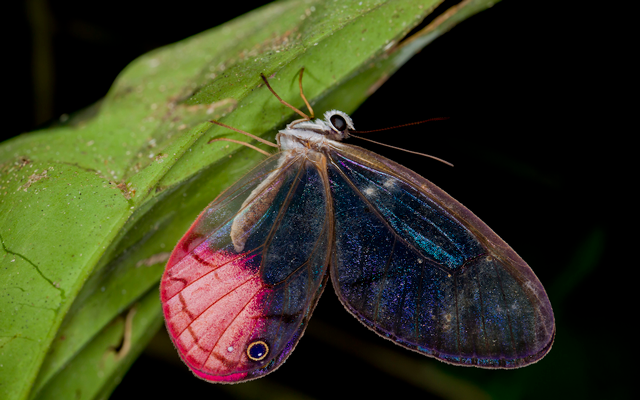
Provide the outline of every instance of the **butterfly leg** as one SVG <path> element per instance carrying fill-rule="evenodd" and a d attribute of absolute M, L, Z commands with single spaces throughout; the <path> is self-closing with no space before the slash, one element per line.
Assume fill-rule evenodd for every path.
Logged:
<path fill-rule="evenodd" d="M 304 67 L 302 67 L 300 71 L 299 79 L 299 83 L 300 93 L 301 97 L 305 103 L 309 111 L 310 115 L 310 119 L 313 119 L 315 116 L 314 112 L 311 106 L 307 100 L 303 92 L 302 79 L 304 71 Z"/>
<path fill-rule="evenodd" d="M 303 112 L 297 108 L 291 105 L 282 99 L 272 88 L 268 82 L 268 80 L 265 75 L 261 73 L 261 77 L 265 83 L 268 88 L 277 99 L 284 105 L 290 108 L 301 116 L 302 116 L 304 121 L 309 121 L 311 118 Z M 302 73 L 303 69 L 301 72 L 302 77 Z M 305 102 L 306 104 L 306 100 L 305 98 Z M 300 85 L 301 87 L 301 82 Z M 304 100 L 304 95 L 303 98 Z M 294 123 L 296 122 L 295 120 Z"/>

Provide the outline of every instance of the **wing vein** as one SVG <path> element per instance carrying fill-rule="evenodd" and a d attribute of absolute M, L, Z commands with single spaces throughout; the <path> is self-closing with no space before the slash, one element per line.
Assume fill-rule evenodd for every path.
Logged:
<path fill-rule="evenodd" d="M 509 308 L 507 305 L 507 300 L 505 292 L 503 287 L 501 278 L 497 270 L 495 263 L 493 265 L 496 276 L 504 302 L 504 306 L 507 319 L 507 323 L 509 327 L 510 338 L 511 344 L 515 355 L 516 349 L 514 337 Z"/>
<path fill-rule="evenodd" d="M 250 275 L 246 280 L 242 282 L 237 286 L 230 290 L 218 299 L 213 302 L 197 315 L 193 318 L 185 328 L 177 335 L 178 337 L 194 323 L 203 314 L 221 300 L 225 298 L 234 292 L 238 289 L 246 284 L 253 279 L 254 279 L 256 274 Z"/>
<path fill-rule="evenodd" d="M 267 235 L 266 239 L 263 246 L 263 257 L 261 261 L 260 270 L 263 270 L 265 266 L 264 264 L 265 260 L 264 254 L 268 253 L 269 246 L 275 234 L 275 232 L 278 228 L 291 202 L 293 195 L 294 190 L 297 188 L 300 183 L 299 179 L 301 175 L 304 168 L 304 163 L 301 161 L 299 169 L 296 173 L 296 177 L 294 178 L 292 183 L 275 220 Z"/>
<path fill-rule="evenodd" d="M 276 176 L 275 174 L 273 181 L 276 181 L 297 159 L 292 159 L 289 163 L 281 165 L 250 180 L 251 181 L 244 185 L 248 187 L 250 182 L 262 181 L 276 171 L 280 171 Z M 203 238 L 202 242 L 204 242 L 233 220 L 245 209 L 250 206 L 250 203 L 241 208 L 227 219 L 220 223 L 219 227 L 211 230 L 211 231 L 207 236 Z M 222 207 L 222 198 L 226 193 L 226 191 L 221 194 L 218 197 L 208 208 L 218 207 Z M 259 198 L 268 188 L 268 186 L 254 196 L 254 199 Z M 191 254 L 195 249 L 195 248 L 188 253 Z M 279 156 L 278 154 L 273 156 Z"/>
<path fill-rule="evenodd" d="M 369 207 L 370 211 L 376 215 L 383 225 L 385 225 L 395 238 L 411 249 L 413 251 L 419 254 L 426 259 L 431 259 L 431 257 L 424 256 L 422 252 L 410 243 L 397 234 L 395 228 L 388 223 L 385 217 L 381 214 L 376 206 L 368 200 L 346 175 L 335 162 L 332 158 L 331 162 L 342 177 L 347 183 L 368 207 Z M 446 274 L 450 273 L 449 269 L 446 269 L 435 262 L 431 264 L 432 266 L 439 269 Z"/>
<path fill-rule="evenodd" d="M 460 322 L 459 312 L 458 295 L 458 275 L 453 275 L 454 285 L 455 308 L 456 320 L 456 339 L 458 354 L 461 359 L 462 357 L 461 341 Z"/>
<path fill-rule="evenodd" d="M 229 328 L 242 313 L 246 308 L 251 301 L 255 298 L 260 291 L 259 291 L 254 294 L 254 295 L 250 297 L 240 310 L 227 325 L 221 333 L 207 356 L 206 360 L 204 364 L 205 366 L 213 352 L 216 348 L 218 344 Z"/>
<path fill-rule="evenodd" d="M 420 338 L 419 327 L 420 316 L 421 310 L 422 300 L 421 296 L 422 292 L 422 288 L 424 277 L 424 272 L 425 268 L 420 268 L 420 273 L 419 277 L 417 294 L 418 298 L 416 301 L 416 311 L 414 315 L 414 334 L 416 342 L 421 342 Z"/>
<path fill-rule="evenodd" d="M 478 275 L 476 275 L 475 279 L 479 294 L 480 304 L 481 316 L 482 326 L 482 330 L 484 338 L 486 352 L 489 352 L 489 349 L 488 334 L 486 330 L 485 313 L 483 296 L 481 286 L 478 281 Z"/>
<path fill-rule="evenodd" d="M 441 234 L 449 240 L 461 254 L 463 250 L 455 240 L 449 236 L 449 234 L 431 220 L 424 218 L 422 214 L 408 204 L 404 202 L 398 201 L 402 204 L 409 210 L 414 212 L 414 214 L 419 216 L 421 220 L 437 230 Z M 377 187 L 382 191 L 390 195 L 393 195 L 387 188 L 381 185 L 362 174 L 354 170 L 352 171 L 356 174 L 373 185 Z M 410 197 L 420 203 L 424 204 L 424 201 L 409 192 L 405 191 Z M 405 184 L 410 187 L 414 186 L 398 177 L 392 176 Z M 433 203 L 440 208 L 440 211 L 446 215 L 449 215 L 442 208 L 438 203 Z M 365 166 L 365 168 L 370 169 L 370 168 Z M 384 175 L 391 176 L 386 174 Z"/>
<path fill-rule="evenodd" d="M 247 255 L 261 247 L 258 247 L 250 252 L 240 254 L 235 257 L 230 259 L 222 264 L 207 272 L 201 276 L 195 279 L 187 284 L 175 294 L 165 300 L 167 302 L 180 294 L 186 289 L 200 280 L 204 278 L 210 274 L 210 273 L 214 272 L 230 263 L 242 258 L 252 258 L 256 255 L 249 257 Z M 200 260 L 195 260 L 201 263 L 206 265 L 213 266 L 205 260 L 200 257 L 199 256 Z"/>
<path fill-rule="evenodd" d="M 389 256 L 385 264 L 384 271 L 382 277 L 386 276 L 394 254 L 396 242 L 395 236 L 394 239 Z M 384 287 L 381 283 L 380 288 L 377 296 L 375 304 L 374 317 L 374 321 L 378 321 L 378 313 L 379 309 L 380 301 Z"/>

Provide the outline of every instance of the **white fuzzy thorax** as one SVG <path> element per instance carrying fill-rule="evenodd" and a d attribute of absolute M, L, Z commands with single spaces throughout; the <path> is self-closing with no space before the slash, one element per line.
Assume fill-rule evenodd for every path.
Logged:
<path fill-rule="evenodd" d="M 331 140 L 343 140 L 344 134 L 336 129 L 332 124 L 330 120 L 332 116 L 339 115 L 343 117 L 347 124 L 349 130 L 354 130 L 353 122 L 347 114 L 338 110 L 329 110 L 324 115 L 324 119 L 318 119 L 307 121 L 295 121 L 287 125 L 287 127 L 279 132 L 276 137 L 277 142 L 282 151 L 307 148 L 321 149 L 326 147 Z"/>

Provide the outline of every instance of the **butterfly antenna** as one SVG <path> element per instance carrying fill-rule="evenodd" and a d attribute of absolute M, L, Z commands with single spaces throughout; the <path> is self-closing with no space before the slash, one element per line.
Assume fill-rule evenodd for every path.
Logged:
<path fill-rule="evenodd" d="M 350 132 L 348 137 L 352 137 L 363 140 L 380 145 L 390 148 L 403 151 L 409 153 L 418 155 L 433 159 L 441 162 L 449 166 L 453 167 L 454 165 L 447 161 L 437 157 L 427 154 L 409 150 L 402 148 L 390 145 L 380 142 L 354 135 Z"/>
<path fill-rule="evenodd" d="M 421 124 L 427 122 L 433 121 L 444 120 L 448 119 L 448 117 L 437 117 L 425 120 L 409 123 L 394 126 L 390 127 L 373 130 L 363 131 L 350 131 L 348 136 L 352 137 L 370 142 L 390 148 L 403 151 L 409 153 L 418 155 L 433 159 L 441 162 L 452 167 L 453 167 L 453 164 L 449 162 L 434 156 L 423 153 L 417 152 L 394 146 L 379 142 L 359 136 L 353 135 L 354 132 L 359 134 L 376 132 L 389 130 L 399 128 Z"/>
<path fill-rule="evenodd" d="M 448 117 L 435 117 L 437 118 L 432 118 L 420 121 L 403 124 L 390 127 L 372 130 L 364 131 L 352 131 L 359 134 L 366 133 L 370 133 L 389 130 L 399 128 L 411 126 L 420 124 L 433 121 L 446 120 L 450 118 Z"/>
<path fill-rule="evenodd" d="M 266 77 L 262 72 L 260 75 L 263 80 L 268 88 L 277 99 L 284 105 L 290 108 L 304 118 L 304 120 L 310 120 L 311 118 L 301 111 L 295 107 L 291 105 L 282 99 L 270 86 Z M 308 106 L 308 104 L 305 98 L 305 102 Z M 302 75 L 302 70 L 301 72 L 301 77 Z M 304 95 L 303 98 L 304 100 Z"/>

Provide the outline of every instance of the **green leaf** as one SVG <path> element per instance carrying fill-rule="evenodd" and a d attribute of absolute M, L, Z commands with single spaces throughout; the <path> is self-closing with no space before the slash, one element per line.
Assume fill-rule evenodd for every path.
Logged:
<path fill-rule="evenodd" d="M 403 40 L 441 1 L 409 0 L 401 1 L 284 1 L 273 3 L 206 32 L 143 55 L 124 69 L 103 101 L 73 117 L 63 124 L 17 137 L 0 145 L 0 240 L 3 246 L 0 261 L 0 399 L 50 398 L 90 399 L 107 396 L 162 322 L 156 287 L 169 252 L 200 211 L 219 193 L 265 156 L 229 141 L 206 144 L 213 137 L 247 140 L 244 136 L 209 123 L 210 118 L 269 139 L 294 116 L 291 110 L 281 105 L 263 85 L 259 75 L 264 72 L 279 95 L 297 107 L 303 107 L 297 80 L 300 69 L 305 67 L 304 92 L 318 112 L 334 107 L 350 113 L 417 51 L 462 20 L 496 2 L 486 0 L 464 1 L 441 15 L 409 39 Z"/>

